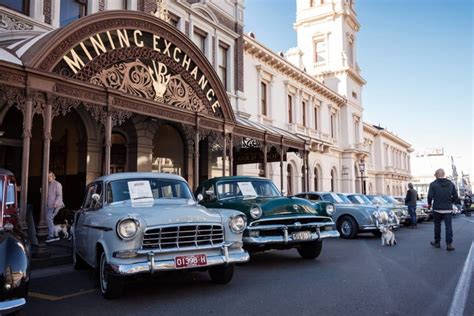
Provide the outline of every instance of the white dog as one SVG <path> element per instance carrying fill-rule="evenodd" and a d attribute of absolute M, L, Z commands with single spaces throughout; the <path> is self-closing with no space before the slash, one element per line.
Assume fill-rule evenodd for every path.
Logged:
<path fill-rule="evenodd" d="M 386 245 L 389 246 L 396 245 L 397 243 L 395 236 L 395 235 L 391 230 L 389 227 L 385 226 L 382 225 L 379 229 L 382 234 L 381 238 L 382 244 L 382 246 Z"/>
<path fill-rule="evenodd" d="M 62 233 L 64 238 L 69 238 L 69 231 L 71 226 L 70 225 L 66 219 L 64 223 L 65 224 L 62 224 L 54 225 L 54 235 L 55 237 L 59 237 L 59 233 Z"/>

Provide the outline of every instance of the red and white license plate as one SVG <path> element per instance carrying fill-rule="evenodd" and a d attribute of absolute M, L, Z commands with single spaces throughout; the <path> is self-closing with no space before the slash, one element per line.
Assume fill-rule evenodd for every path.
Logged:
<path fill-rule="evenodd" d="M 197 255 L 179 256 L 175 257 L 175 267 L 178 269 L 185 268 L 189 268 L 202 266 L 206 266 L 207 264 L 207 255 L 205 254 L 195 254 Z"/>

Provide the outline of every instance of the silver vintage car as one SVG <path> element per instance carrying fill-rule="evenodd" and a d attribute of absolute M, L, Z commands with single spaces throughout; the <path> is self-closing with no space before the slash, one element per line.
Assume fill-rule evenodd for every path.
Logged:
<path fill-rule="evenodd" d="M 234 264 L 249 261 L 249 255 L 242 247 L 242 234 L 246 227 L 246 216 L 241 212 L 225 209 L 214 210 L 200 206 L 194 198 L 185 180 L 178 176 L 168 174 L 148 173 L 119 173 L 98 178 L 87 186 L 82 208 L 76 213 L 73 229 L 73 265 L 77 269 L 90 265 L 98 270 L 100 289 L 105 298 L 113 298 L 119 296 L 122 292 L 127 276 L 181 269 L 201 269 L 208 270 L 211 279 L 217 283 L 227 283 L 233 278 Z"/>

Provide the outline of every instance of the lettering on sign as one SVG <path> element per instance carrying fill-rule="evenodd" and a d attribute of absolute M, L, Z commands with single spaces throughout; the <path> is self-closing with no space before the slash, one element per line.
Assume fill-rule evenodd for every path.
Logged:
<path fill-rule="evenodd" d="M 184 50 L 165 38 L 149 32 L 131 29 L 118 29 L 105 31 L 95 34 L 80 42 L 67 52 L 62 58 L 59 67 L 76 74 L 85 68 L 88 63 L 112 51 L 120 49 L 127 48 L 152 50 L 157 52 L 164 58 L 169 60 L 172 64 L 176 65 L 189 74 L 196 81 L 199 88 L 209 103 L 212 111 L 215 113 L 217 109 L 221 107 L 214 90 L 205 74 Z M 170 82 L 172 75 L 166 65 L 157 60 L 144 60 L 139 60 L 144 63 L 144 69 L 147 73 L 146 78 L 150 79 L 154 91 L 153 96 L 156 101 L 161 101 Z M 122 65 L 128 65 L 133 62 L 139 62 L 134 60 L 126 60 L 130 56 L 124 55 Z M 121 65 L 114 66 L 120 70 Z"/>

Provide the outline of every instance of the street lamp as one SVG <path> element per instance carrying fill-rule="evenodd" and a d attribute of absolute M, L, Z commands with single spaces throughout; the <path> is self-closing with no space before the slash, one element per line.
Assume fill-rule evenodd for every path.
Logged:
<path fill-rule="evenodd" d="M 362 157 L 361 160 L 359 162 L 359 169 L 361 174 L 360 179 L 361 177 L 361 190 L 362 194 L 366 195 L 365 188 L 364 176 L 365 168 L 365 162 Z"/>

